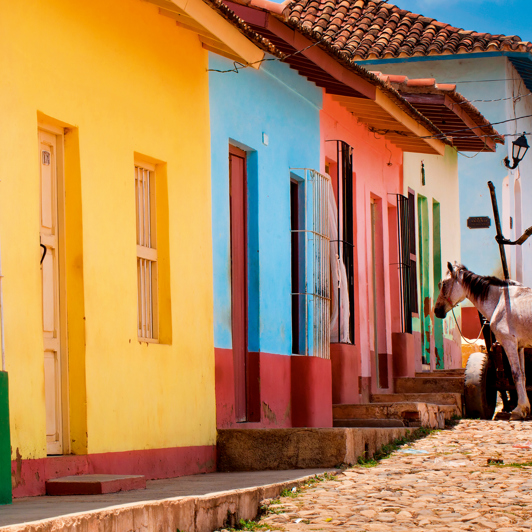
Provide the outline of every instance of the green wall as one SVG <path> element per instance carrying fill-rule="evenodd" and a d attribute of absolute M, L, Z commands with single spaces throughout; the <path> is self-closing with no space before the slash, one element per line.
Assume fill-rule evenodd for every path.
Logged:
<path fill-rule="evenodd" d="M 8 504 L 12 502 L 11 480 L 11 450 L 10 437 L 9 414 L 8 376 L 7 372 L 0 371 L 0 504 Z"/>

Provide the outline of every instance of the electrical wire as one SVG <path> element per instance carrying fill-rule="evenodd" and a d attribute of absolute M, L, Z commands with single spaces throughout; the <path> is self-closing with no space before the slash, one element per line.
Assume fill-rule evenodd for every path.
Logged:
<path fill-rule="evenodd" d="M 216 69 L 207 69 L 208 72 L 227 73 L 237 73 L 241 70 L 263 62 L 274 61 L 283 62 L 292 57 L 302 53 L 315 46 L 326 41 L 323 37 L 303 49 L 297 50 L 291 54 L 285 55 L 281 58 L 274 57 L 270 58 L 266 58 L 247 64 L 233 61 L 233 69 L 224 70 Z M 473 128 L 465 128 L 448 132 L 440 135 L 417 137 L 421 139 L 436 139 L 440 140 L 449 136 L 459 140 L 471 137 L 458 137 L 453 135 L 453 133 L 459 133 L 502 124 L 532 117 L 532 115 L 524 115 L 524 116 L 477 126 Z M 514 104 L 522 98 L 532 95 L 532 93 L 527 94 L 495 99 L 485 99 L 467 100 L 463 102 L 453 102 L 457 105 L 463 105 L 474 102 L 498 102 L 502 101 L 513 100 Z M 468 80 L 453 82 L 444 82 L 447 83 L 475 83 L 505 81 L 518 81 L 523 82 L 522 78 L 502 78 L 504 79 L 482 80 Z M 381 130 L 369 127 L 370 131 L 384 135 L 388 133 L 394 133 L 406 137 L 411 136 L 403 131 L 395 130 Z M 528 136 L 532 135 L 524 132 L 520 135 L 514 134 L 492 135 L 477 135 L 477 138 L 500 137 L 520 136 L 523 135 Z M 327 40 L 332 36 L 327 35 Z"/>
<path fill-rule="evenodd" d="M 467 100 L 463 102 L 453 102 L 453 105 L 465 105 L 469 103 L 475 103 L 477 102 L 488 103 L 512 100 L 517 101 L 523 98 L 531 96 L 532 94 L 530 91 L 528 94 L 521 94 L 514 96 L 504 98 L 492 99 L 479 99 Z"/>
<path fill-rule="evenodd" d="M 243 69 L 248 68 L 254 65 L 259 64 L 270 61 L 276 61 L 283 62 L 292 57 L 304 52 L 313 47 L 323 42 L 325 42 L 323 38 L 317 41 L 304 48 L 287 55 L 285 55 L 281 58 L 276 57 L 268 58 L 264 58 L 260 60 L 250 63 L 246 64 L 241 63 L 237 61 L 233 61 L 233 69 L 226 70 L 212 69 L 207 69 L 207 72 L 228 73 L 238 73 L 238 71 Z"/>
<path fill-rule="evenodd" d="M 441 82 L 447 84 L 469 83 L 478 83 L 491 82 L 512 81 L 521 81 L 521 79 L 519 78 L 501 78 L 503 79 L 499 79 L 475 80 L 461 80 L 451 81 Z"/>
<path fill-rule="evenodd" d="M 532 117 L 532 114 L 530 114 L 501 121 L 489 123 L 484 125 L 480 125 L 470 128 L 466 128 L 450 131 L 440 135 L 421 136 L 416 138 L 425 139 L 442 139 L 450 136 L 456 138 L 468 138 L 464 137 L 454 136 L 453 133 L 461 133 L 486 128 L 491 126 L 498 125 L 523 119 Z M 393 133 L 398 135 L 408 137 L 412 135 L 404 131 L 397 130 L 379 129 L 370 127 L 370 131 L 383 135 L 390 133 Z M 498 137 L 515 136 L 518 134 L 503 134 L 497 135 L 494 134 L 490 135 L 478 135 L 478 137 Z"/>

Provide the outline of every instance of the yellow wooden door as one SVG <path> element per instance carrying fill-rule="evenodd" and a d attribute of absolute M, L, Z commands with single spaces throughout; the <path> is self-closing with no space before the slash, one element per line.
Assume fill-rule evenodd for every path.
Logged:
<path fill-rule="evenodd" d="M 65 450 L 63 444 L 63 427 L 64 367 L 62 348 L 61 305 L 60 238 L 59 239 L 61 206 L 59 205 L 60 195 L 57 191 L 62 190 L 59 181 L 63 174 L 58 167 L 61 161 L 58 155 L 58 135 L 39 129 L 41 194 L 41 209 L 40 236 L 42 259 L 42 296 L 45 388 L 46 422 L 47 454 L 62 454 Z"/>

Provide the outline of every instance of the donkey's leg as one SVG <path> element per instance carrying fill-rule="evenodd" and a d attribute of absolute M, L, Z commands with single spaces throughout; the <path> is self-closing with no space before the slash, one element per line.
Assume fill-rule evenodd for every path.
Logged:
<path fill-rule="evenodd" d="M 520 359 L 517 347 L 517 341 L 510 339 L 505 339 L 500 342 L 504 348 L 510 364 L 513 378 L 518 397 L 518 403 L 516 408 L 512 412 L 511 419 L 522 419 L 527 417 L 530 412 L 530 405 L 526 391 L 524 370 L 522 372 Z"/>
<path fill-rule="evenodd" d="M 526 381 L 525 364 L 524 351 L 524 347 L 522 347 L 518 349 L 519 354 L 519 358 L 521 370 L 525 379 L 525 388 L 526 386 Z"/>

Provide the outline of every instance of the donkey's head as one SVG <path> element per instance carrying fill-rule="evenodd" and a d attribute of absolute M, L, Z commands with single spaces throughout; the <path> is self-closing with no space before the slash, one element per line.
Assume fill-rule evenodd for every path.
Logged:
<path fill-rule="evenodd" d="M 466 293 L 459 278 L 461 267 L 455 262 L 454 266 L 450 262 L 447 263 L 448 269 L 446 278 L 439 283 L 440 293 L 434 307 L 434 313 L 436 317 L 443 319 L 449 311 L 466 298 Z"/>

